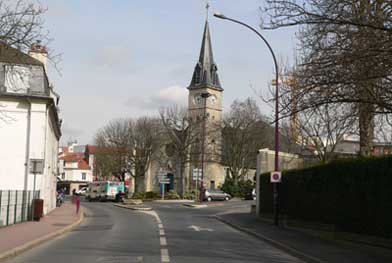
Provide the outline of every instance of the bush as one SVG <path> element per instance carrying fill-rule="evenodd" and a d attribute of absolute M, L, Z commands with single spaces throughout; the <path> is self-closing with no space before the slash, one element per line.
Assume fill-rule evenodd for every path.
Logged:
<path fill-rule="evenodd" d="M 180 196 L 173 190 L 171 190 L 167 193 L 165 193 L 165 199 L 180 199 Z"/>
<path fill-rule="evenodd" d="M 183 196 L 184 199 L 192 200 L 196 200 L 196 192 L 197 191 L 193 190 L 189 192 L 185 192 Z"/>
<path fill-rule="evenodd" d="M 135 192 L 134 194 L 133 192 L 132 198 L 135 199 L 145 199 L 145 197 L 146 193 L 144 192 Z"/>
<path fill-rule="evenodd" d="M 246 193 L 251 192 L 254 187 L 254 183 L 253 182 L 249 180 L 245 181 L 240 181 L 239 180 L 237 188 L 234 184 L 234 182 L 232 179 L 228 178 L 227 177 L 224 183 L 221 188 L 224 192 L 228 193 L 233 197 L 244 197 Z"/>
<path fill-rule="evenodd" d="M 149 191 L 145 193 L 145 199 L 158 199 L 160 196 L 160 194 L 156 192 L 152 191 Z"/>
<path fill-rule="evenodd" d="M 289 218 L 313 221 L 335 225 L 338 231 L 352 232 L 362 234 L 382 236 L 388 238 L 392 238 L 392 157 L 378 158 L 346 159 L 304 169 L 292 170 L 283 172 L 282 182 L 279 186 L 280 190 L 280 205 L 282 214 L 286 214 Z M 272 213 L 273 209 L 272 185 L 268 173 L 260 176 L 260 199 L 261 213 Z"/>

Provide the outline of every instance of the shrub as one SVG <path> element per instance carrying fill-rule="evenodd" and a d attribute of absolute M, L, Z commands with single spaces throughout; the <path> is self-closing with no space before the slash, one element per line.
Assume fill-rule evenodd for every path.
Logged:
<path fill-rule="evenodd" d="M 235 197 L 244 197 L 247 192 L 251 192 L 254 187 L 254 183 L 253 182 L 249 180 L 245 181 L 240 181 L 239 180 L 237 188 L 234 184 L 233 180 L 229 178 L 227 178 L 221 188 L 224 192 L 228 193 L 232 196 Z"/>
<path fill-rule="evenodd" d="M 372 158 L 350 159 L 335 161 L 325 165 L 321 165 L 303 169 L 284 171 L 282 181 L 280 185 L 280 205 L 282 214 L 287 214 L 290 218 L 314 221 L 330 224 L 334 224 L 339 231 L 352 232 L 362 234 L 382 236 L 388 238 L 392 238 L 392 156 L 382 158 Z M 272 213 L 273 209 L 272 185 L 268 173 L 260 176 L 260 201 L 261 213 Z"/>
<path fill-rule="evenodd" d="M 160 194 L 156 192 L 153 191 L 149 191 L 145 193 L 145 199 L 156 199 L 160 197 Z"/>
<path fill-rule="evenodd" d="M 173 190 L 171 190 L 167 193 L 165 193 L 165 198 L 168 199 L 180 199 L 180 196 Z"/>
<path fill-rule="evenodd" d="M 196 192 L 197 191 L 193 190 L 189 192 L 185 192 L 183 196 L 184 199 L 192 200 L 196 200 Z"/>
<path fill-rule="evenodd" d="M 144 192 L 135 192 L 134 194 L 133 192 L 132 198 L 135 199 L 145 199 L 146 193 Z"/>

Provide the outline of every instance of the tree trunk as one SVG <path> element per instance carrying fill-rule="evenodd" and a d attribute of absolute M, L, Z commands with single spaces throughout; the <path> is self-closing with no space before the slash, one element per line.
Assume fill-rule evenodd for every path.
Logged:
<path fill-rule="evenodd" d="M 144 176 L 140 175 L 136 175 L 138 176 L 135 176 L 135 192 L 145 192 Z"/>
<path fill-rule="evenodd" d="M 359 127 L 360 143 L 360 147 L 359 152 L 360 156 L 370 156 L 372 151 L 374 132 L 374 117 L 373 104 L 363 102 L 359 104 Z M 364 88 L 361 95 L 362 99 L 366 100 L 370 95 L 366 88 Z"/>

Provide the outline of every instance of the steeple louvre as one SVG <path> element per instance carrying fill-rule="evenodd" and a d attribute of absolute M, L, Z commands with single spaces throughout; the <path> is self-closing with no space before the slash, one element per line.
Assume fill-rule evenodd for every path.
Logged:
<path fill-rule="evenodd" d="M 196 89 L 204 87 L 209 87 L 213 89 L 219 90 L 223 90 L 221 86 L 217 72 L 217 66 L 214 61 L 213 56 L 209 26 L 208 21 L 206 21 L 205 24 L 199 60 L 195 67 L 191 83 L 188 89 Z"/>

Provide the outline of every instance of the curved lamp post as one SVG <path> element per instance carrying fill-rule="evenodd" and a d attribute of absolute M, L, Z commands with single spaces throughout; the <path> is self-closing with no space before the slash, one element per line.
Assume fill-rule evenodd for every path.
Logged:
<path fill-rule="evenodd" d="M 201 173 L 200 192 L 200 196 L 199 198 L 201 203 L 204 199 L 204 181 L 205 175 L 204 177 L 205 171 L 205 167 L 204 169 L 205 163 L 205 149 L 206 129 L 207 109 L 207 100 L 211 95 L 210 93 L 207 92 L 203 93 L 202 92 L 201 96 L 204 100 L 203 122 L 202 136 L 201 155 Z"/>
<path fill-rule="evenodd" d="M 279 122 L 278 124 L 279 118 L 278 96 L 279 86 L 279 71 L 277 62 L 276 57 L 269 43 L 257 30 L 250 26 L 242 22 L 228 17 L 221 13 L 215 13 L 214 16 L 221 19 L 226 20 L 239 24 L 249 29 L 259 36 L 267 46 L 270 51 L 272 55 L 275 66 L 275 83 L 276 87 L 275 94 L 275 165 L 274 170 L 279 172 Z M 279 195 L 278 183 L 273 183 L 274 209 L 274 223 L 277 227 L 279 224 L 279 203 L 278 199 Z"/>

